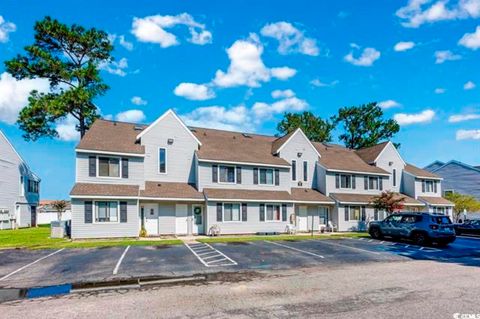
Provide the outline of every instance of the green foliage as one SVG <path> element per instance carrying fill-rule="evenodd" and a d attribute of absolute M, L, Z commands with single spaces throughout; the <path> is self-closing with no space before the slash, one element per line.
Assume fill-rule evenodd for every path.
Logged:
<path fill-rule="evenodd" d="M 100 63 L 109 63 L 112 59 L 110 54 L 113 48 L 106 32 L 95 29 L 86 29 L 81 26 L 74 24 L 70 26 L 63 24 L 56 20 L 46 16 L 42 21 L 37 21 L 34 27 L 35 35 L 35 40 L 33 44 L 25 47 L 25 55 L 20 54 L 11 60 L 5 62 L 7 72 L 19 80 L 23 79 L 44 78 L 49 80 L 51 91 L 47 93 L 31 92 L 28 103 L 21 111 L 17 122 L 24 133 L 24 138 L 28 140 L 36 140 L 42 137 L 56 137 L 55 123 L 70 115 L 78 120 L 77 129 L 82 137 L 93 122 L 98 116 L 97 107 L 92 103 L 93 99 L 104 94 L 109 87 L 100 78 L 98 67 Z"/>
<path fill-rule="evenodd" d="M 474 196 L 457 193 L 447 193 L 444 197 L 455 204 L 455 207 L 453 208 L 454 216 L 455 220 L 458 220 L 459 217 L 464 211 L 469 212 L 473 212 L 480 211 L 480 203 Z"/>
<path fill-rule="evenodd" d="M 57 211 L 58 221 L 61 221 L 61 218 L 62 214 L 65 210 L 67 206 L 67 202 L 64 200 L 57 200 L 52 203 L 52 207 Z"/>
<path fill-rule="evenodd" d="M 331 132 L 336 126 L 328 120 L 324 120 L 321 118 L 316 116 L 310 112 L 304 112 L 302 113 L 286 113 L 281 121 L 277 126 L 277 130 L 283 135 L 287 134 L 294 131 L 298 128 L 301 128 L 306 135 L 311 141 L 318 142 L 330 142 L 332 139 Z"/>
<path fill-rule="evenodd" d="M 392 212 L 403 210 L 404 206 L 405 197 L 400 196 L 393 192 L 389 191 L 385 191 L 378 195 L 373 198 L 371 204 L 374 209 L 381 211 L 385 211 L 389 213 L 394 213 Z"/>
<path fill-rule="evenodd" d="M 392 119 L 386 120 L 383 119 L 383 110 L 375 102 L 358 106 L 344 107 L 339 110 L 338 115 L 333 118 L 336 124 L 342 123 L 343 132 L 339 137 L 346 147 L 354 149 L 358 149 L 375 145 L 383 141 L 391 139 L 400 129 L 400 127 L 396 121 Z M 398 143 L 396 146 L 399 147 Z"/>

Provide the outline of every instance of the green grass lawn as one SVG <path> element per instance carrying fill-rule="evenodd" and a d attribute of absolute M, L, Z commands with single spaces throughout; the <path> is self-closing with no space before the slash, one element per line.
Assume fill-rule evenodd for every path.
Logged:
<path fill-rule="evenodd" d="M 128 238 L 123 239 L 87 240 L 81 240 L 72 241 L 69 239 L 56 239 L 50 238 L 50 226 L 40 226 L 36 228 L 28 228 L 13 230 L 4 230 L 0 231 L 0 249 L 12 249 L 16 248 L 37 249 L 79 248 L 109 247 L 116 246 L 124 246 L 133 245 L 140 246 L 175 245 L 182 244 L 182 241 L 176 239 L 154 240 L 140 240 Z"/>
<path fill-rule="evenodd" d="M 233 237 L 229 237 L 225 236 L 206 238 L 198 239 L 198 241 L 205 243 L 217 243 L 240 242 L 261 241 L 265 240 L 270 241 L 295 240 L 323 239 L 339 239 L 343 237 L 353 238 L 370 237 L 367 233 L 343 233 L 325 234 L 303 235 L 272 235 L 268 236 L 246 235 L 241 235 Z"/>

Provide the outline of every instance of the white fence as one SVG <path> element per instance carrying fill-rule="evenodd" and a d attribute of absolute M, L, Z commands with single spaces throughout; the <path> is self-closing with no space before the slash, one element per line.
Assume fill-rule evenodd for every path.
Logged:
<path fill-rule="evenodd" d="M 56 212 L 38 212 L 37 215 L 37 224 L 41 225 L 42 224 L 49 224 L 53 221 L 57 221 L 58 220 L 58 216 Z M 71 210 L 68 210 L 63 213 L 62 214 L 62 221 L 72 220 L 71 219 Z"/>

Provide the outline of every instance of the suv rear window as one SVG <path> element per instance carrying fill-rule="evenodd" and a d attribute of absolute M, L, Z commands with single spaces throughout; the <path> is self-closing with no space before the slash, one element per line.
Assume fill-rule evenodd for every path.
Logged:
<path fill-rule="evenodd" d="M 437 217 L 432 217 L 432 222 L 436 223 L 437 224 L 450 224 L 452 223 L 449 217 L 447 216 L 439 216 Z"/>
<path fill-rule="evenodd" d="M 403 216 L 402 221 L 404 223 L 412 223 L 421 222 L 422 220 L 422 216 L 416 215 L 406 215 L 408 216 Z"/>

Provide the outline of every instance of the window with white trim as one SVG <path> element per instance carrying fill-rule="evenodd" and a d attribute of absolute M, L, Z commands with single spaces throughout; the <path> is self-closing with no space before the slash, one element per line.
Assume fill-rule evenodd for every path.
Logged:
<path fill-rule="evenodd" d="M 240 206 L 240 204 L 230 203 L 224 203 L 223 206 L 223 221 L 241 221 Z"/>
<path fill-rule="evenodd" d="M 99 223 L 118 222 L 118 202 L 114 201 L 98 201 L 100 202 L 96 202 L 95 208 L 95 222 Z"/>
<path fill-rule="evenodd" d="M 224 183 L 235 183 L 235 167 L 233 166 L 226 166 L 223 165 L 219 166 L 219 182 Z"/>
<path fill-rule="evenodd" d="M 159 148 L 159 173 L 161 173 L 163 174 L 167 172 L 167 152 L 165 148 Z"/>
<path fill-rule="evenodd" d="M 292 160 L 291 164 L 292 176 L 292 181 L 296 181 L 297 180 L 296 173 L 296 160 Z"/>
<path fill-rule="evenodd" d="M 429 180 L 425 180 L 427 181 L 424 181 L 425 185 L 425 192 L 434 192 L 434 181 Z"/>
<path fill-rule="evenodd" d="M 374 176 L 369 176 L 368 179 L 368 189 L 371 190 L 378 190 L 379 188 L 379 178 Z"/>
<path fill-rule="evenodd" d="M 264 185 L 273 185 L 274 183 L 274 171 L 273 169 L 265 168 L 260 168 L 259 171 L 259 184 Z"/>
<path fill-rule="evenodd" d="M 267 204 L 266 207 L 266 213 L 265 220 L 268 221 L 281 221 L 281 206 L 276 204 Z"/>
<path fill-rule="evenodd" d="M 120 159 L 118 158 L 102 157 L 98 157 L 98 176 L 103 177 L 120 177 Z"/>
<path fill-rule="evenodd" d="M 30 180 L 29 178 L 28 183 L 28 192 L 31 193 L 38 193 L 39 189 L 39 182 L 34 180 Z"/>
<path fill-rule="evenodd" d="M 341 174 L 340 177 L 340 188 L 349 189 L 353 188 L 352 185 L 352 181 L 353 177 L 354 176 L 350 175 Z"/>
<path fill-rule="evenodd" d="M 397 185 L 397 173 L 396 169 L 393 169 L 392 175 L 393 177 L 393 186 L 396 187 Z"/>

